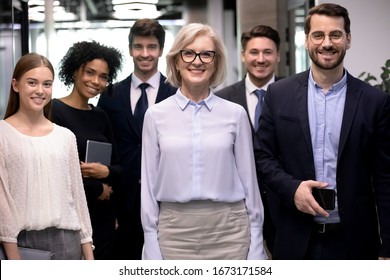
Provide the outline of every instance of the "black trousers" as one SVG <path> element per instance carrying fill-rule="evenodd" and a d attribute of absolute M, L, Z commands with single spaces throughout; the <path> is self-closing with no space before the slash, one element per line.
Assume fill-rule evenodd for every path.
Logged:
<path fill-rule="evenodd" d="M 343 240 L 341 231 L 320 233 L 314 229 L 311 235 L 308 249 L 306 254 L 305 259 L 312 260 L 344 260 L 348 259 L 347 252 Z"/>
<path fill-rule="evenodd" d="M 263 234 L 263 238 L 266 244 L 268 251 L 272 253 L 272 252 L 274 245 L 275 234 L 276 234 L 275 226 L 271 217 L 267 199 L 266 192 L 260 190 L 262 200 L 263 204 L 264 212 Z"/>

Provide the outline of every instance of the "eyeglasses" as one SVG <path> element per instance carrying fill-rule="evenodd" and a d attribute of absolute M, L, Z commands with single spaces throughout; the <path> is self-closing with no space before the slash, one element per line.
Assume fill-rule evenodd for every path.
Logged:
<path fill-rule="evenodd" d="M 188 50 L 180 50 L 180 52 L 181 58 L 184 62 L 189 63 L 193 62 L 196 58 L 198 56 L 202 63 L 211 63 L 214 59 L 216 51 L 204 51 L 197 53 L 192 50 L 186 49 Z"/>
<path fill-rule="evenodd" d="M 334 43 L 340 43 L 343 41 L 344 37 L 343 34 L 348 35 L 348 33 L 345 33 L 341 31 L 335 31 L 331 32 L 327 35 L 322 32 L 318 31 L 317 31 L 308 35 L 313 44 L 318 44 L 316 45 L 322 44 L 325 39 L 326 36 L 328 36 L 330 40 Z"/>

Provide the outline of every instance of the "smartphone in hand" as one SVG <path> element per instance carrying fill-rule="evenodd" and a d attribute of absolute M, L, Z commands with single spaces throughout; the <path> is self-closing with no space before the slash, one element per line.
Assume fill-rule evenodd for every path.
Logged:
<path fill-rule="evenodd" d="M 319 189 L 313 188 L 312 191 L 312 193 L 314 197 L 321 207 L 325 210 L 334 210 L 335 208 L 335 190 L 329 189 Z"/>

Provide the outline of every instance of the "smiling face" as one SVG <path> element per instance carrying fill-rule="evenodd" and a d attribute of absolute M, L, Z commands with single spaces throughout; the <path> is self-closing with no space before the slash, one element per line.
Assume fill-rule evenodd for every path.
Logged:
<path fill-rule="evenodd" d="M 210 79 L 213 74 L 215 67 L 216 57 L 209 63 L 203 63 L 198 55 L 192 62 L 184 62 L 179 53 L 177 60 L 176 68 L 180 73 L 182 81 L 182 89 L 186 90 L 187 89 L 189 90 L 193 87 L 208 89 L 210 85 Z M 203 35 L 198 37 L 190 44 L 185 47 L 184 50 L 191 50 L 196 53 L 200 53 L 206 51 L 216 51 L 212 39 L 208 36 Z"/>
<path fill-rule="evenodd" d="M 134 72 L 136 76 L 145 80 L 146 81 L 148 79 L 158 71 L 158 61 L 162 54 L 163 50 L 160 46 L 158 41 L 155 36 L 146 36 L 148 37 L 140 36 L 135 36 L 129 50 L 130 54 L 133 58 L 134 66 Z"/>
<path fill-rule="evenodd" d="M 266 37 L 254 37 L 248 41 L 245 50 L 242 51 L 241 55 L 241 59 L 244 64 L 249 76 L 250 80 L 259 88 L 265 85 L 273 76 L 277 66 L 280 60 L 280 55 L 276 45 L 274 41 Z"/>
<path fill-rule="evenodd" d="M 313 63 L 313 67 L 322 70 L 331 70 L 341 68 L 343 68 L 343 62 L 346 52 L 350 47 L 351 38 L 350 34 L 346 34 L 344 28 L 344 19 L 341 17 L 331 17 L 323 15 L 313 15 L 311 18 L 311 28 L 308 36 L 306 36 L 306 47 L 308 50 L 309 55 Z M 311 35 L 312 37 L 319 32 L 326 35 L 322 43 L 313 43 L 314 39 L 312 40 Z M 342 38 L 340 42 L 333 42 L 328 35 L 330 34 L 334 34 L 341 32 Z"/>
<path fill-rule="evenodd" d="M 109 76 L 109 71 L 108 64 L 104 60 L 98 59 L 94 59 L 78 69 L 75 76 L 74 89 L 80 96 L 86 99 L 92 98 L 96 96 L 102 92 L 106 87 L 108 82 Z"/>
<path fill-rule="evenodd" d="M 15 92 L 19 93 L 20 103 L 19 110 L 27 112 L 27 111 L 34 112 L 42 112 L 44 108 L 50 101 L 52 96 L 53 74 L 49 68 L 45 66 L 41 66 L 32 69 L 23 74 L 18 80 L 14 79 L 12 81 L 12 87 Z"/>

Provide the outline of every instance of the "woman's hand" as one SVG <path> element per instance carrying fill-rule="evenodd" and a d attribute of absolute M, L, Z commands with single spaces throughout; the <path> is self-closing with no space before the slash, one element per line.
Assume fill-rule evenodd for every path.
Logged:
<path fill-rule="evenodd" d="M 103 184 L 103 190 L 102 194 L 97 198 L 100 200 L 108 200 L 110 199 L 110 195 L 113 193 L 112 188 L 112 187 L 106 184 Z"/>
<path fill-rule="evenodd" d="M 21 258 L 17 244 L 18 243 L 3 242 L 1 243 L 3 247 L 8 260 L 21 260 Z"/>
<path fill-rule="evenodd" d="M 108 167 L 100 163 L 90 163 L 80 162 L 81 174 L 82 172 L 83 177 L 89 178 L 93 178 L 98 179 L 107 178 L 110 172 L 109 171 Z"/>
<path fill-rule="evenodd" d="M 82 244 L 81 247 L 82 245 L 82 250 L 83 258 L 86 260 L 94 260 L 93 250 L 92 243 L 89 242 L 89 243 Z"/>

